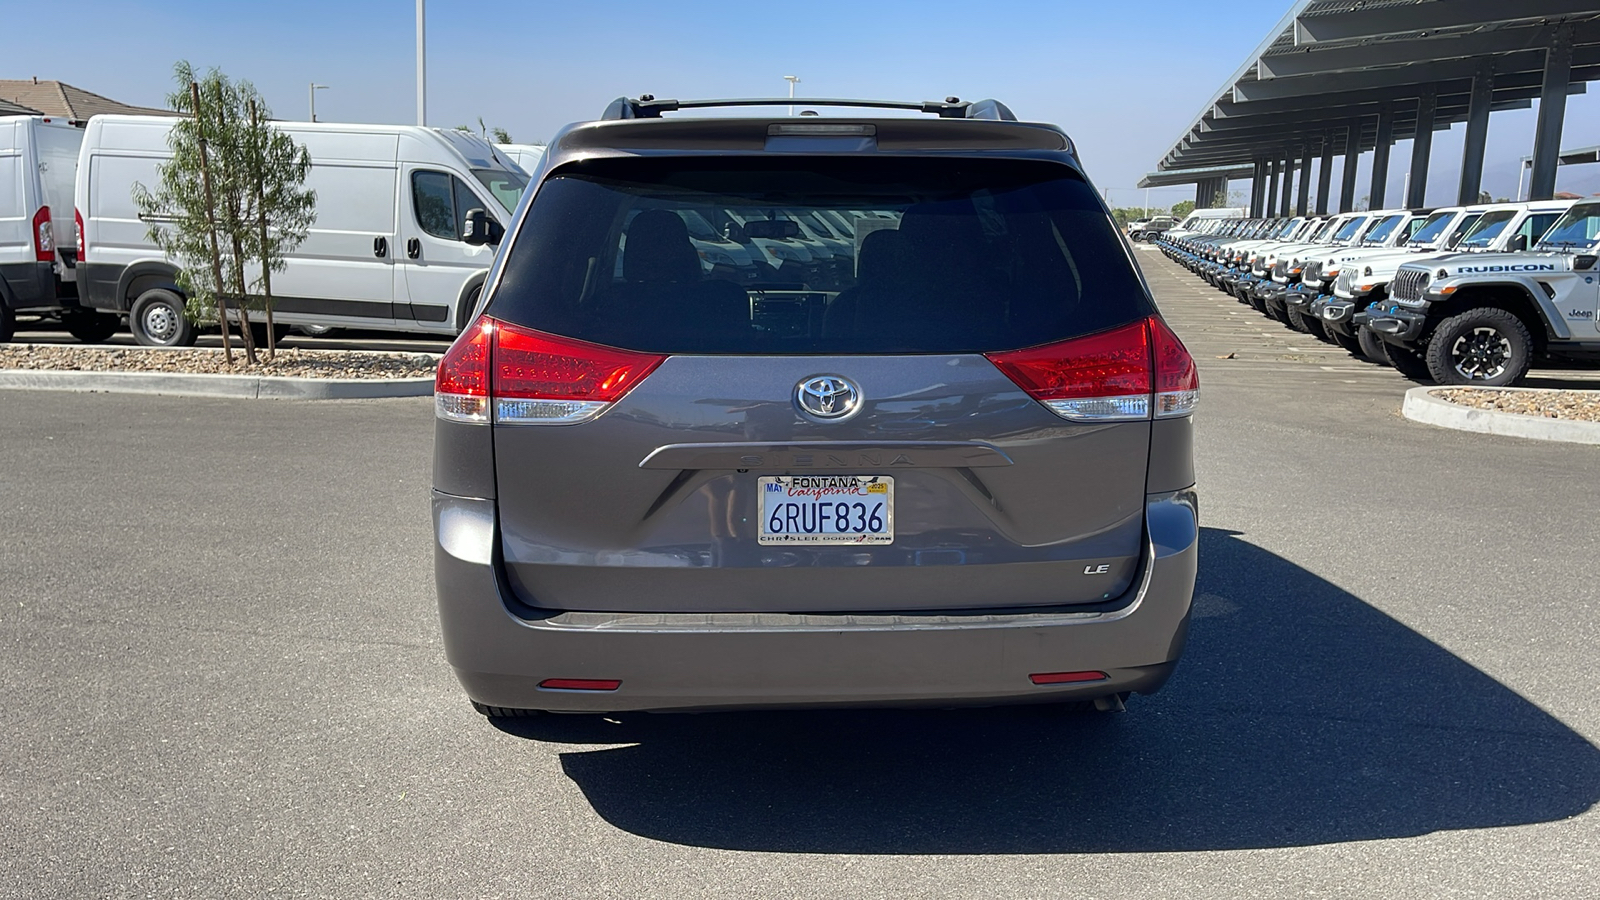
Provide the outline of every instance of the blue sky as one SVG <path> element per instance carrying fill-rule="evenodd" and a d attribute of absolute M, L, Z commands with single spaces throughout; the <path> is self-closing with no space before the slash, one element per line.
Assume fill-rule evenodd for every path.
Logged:
<path fill-rule="evenodd" d="M 1091 177 L 1120 205 L 1142 205 L 1144 193 L 1132 189 L 1288 8 L 1288 0 L 1092 2 L 913 2 L 669 4 L 636 2 L 499 4 L 428 0 L 429 124 L 451 126 L 483 119 L 522 140 L 545 140 L 568 122 L 595 117 L 616 96 L 783 96 L 786 73 L 801 76 L 800 95 L 934 99 L 949 95 L 1001 98 L 1023 118 L 1056 122 L 1074 136 Z M 0 78 L 56 78 L 128 103 L 158 105 L 170 86 L 170 62 L 182 58 L 255 82 L 281 119 L 306 117 L 308 81 L 332 85 L 318 94 L 318 115 L 323 121 L 414 122 L 414 0 L 306 0 L 121 3 L 78 0 L 69 5 L 8 3 L 6 31 L 40 39 L 8 41 Z M 1497 196 L 1515 193 L 1518 157 L 1531 153 L 1534 111 L 1495 113 L 1484 186 Z M 1437 204 L 1454 200 L 1462 127 L 1435 136 L 1428 200 Z M 1596 95 L 1569 98 L 1565 146 L 1600 145 L 1600 89 Z M 1600 165 L 1563 168 L 1557 187 L 1587 193 L 1600 191 Z M 1410 160 L 1408 140 L 1393 150 L 1390 195 L 1395 201 Z M 1192 188 L 1151 191 L 1153 206 L 1192 197 Z M 1365 194 L 1365 162 L 1357 193 Z"/>

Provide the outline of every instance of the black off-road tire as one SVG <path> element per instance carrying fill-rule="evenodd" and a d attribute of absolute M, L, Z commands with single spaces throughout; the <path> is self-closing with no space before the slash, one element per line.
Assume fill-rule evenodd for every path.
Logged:
<path fill-rule="evenodd" d="M 175 293 L 164 289 L 152 289 L 144 292 L 134 302 L 129 313 L 129 327 L 137 343 L 146 346 L 169 347 L 186 347 L 194 345 L 198 331 L 185 315 L 185 300 Z"/>
<path fill-rule="evenodd" d="M 1434 381 L 1426 361 L 1421 353 L 1389 342 L 1384 342 L 1384 348 L 1388 362 L 1405 378 L 1421 383 L 1430 383 Z"/>
<path fill-rule="evenodd" d="M 1324 330 L 1330 340 L 1350 354 L 1363 360 L 1367 358 L 1362 349 L 1358 338 L 1335 328 L 1324 326 Z"/>
<path fill-rule="evenodd" d="M 1358 328 L 1357 342 L 1359 355 L 1369 361 L 1382 365 L 1391 365 L 1386 349 L 1386 345 L 1382 338 L 1368 328 Z"/>
<path fill-rule="evenodd" d="M 1531 366 L 1533 341 L 1524 323 L 1510 311 L 1495 307 L 1481 307 L 1466 311 L 1443 321 L 1435 329 L 1425 355 L 1425 365 L 1432 379 L 1440 384 L 1483 386 L 1509 386 L 1521 381 Z"/>
<path fill-rule="evenodd" d="M 1285 304 L 1285 321 L 1292 330 L 1307 334 L 1311 334 L 1311 328 L 1299 309 Z"/>
<path fill-rule="evenodd" d="M 484 716 L 494 718 L 527 718 L 542 715 L 544 711 L 538 710 L 496 707 L 483 704 L 476 701 L 472 701 L 473 708 Z"/>
<path fill-rule="evenodd" d="M 63 327 L 76 339 L 86 344 L 99 344 L 107 340 L 121 328 L 121 316 L 114 314 L 106 314 L 83 310 L 74 311 L 70 310 L 62 312 Z"/>

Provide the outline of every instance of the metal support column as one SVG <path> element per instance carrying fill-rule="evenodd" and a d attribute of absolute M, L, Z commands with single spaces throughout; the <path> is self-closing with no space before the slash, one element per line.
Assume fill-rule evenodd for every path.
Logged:
<path fill-rule="evenodd" d="M 1311 143 L 1308 139 L 1303 148 L 1300 163 L 1298 189 L 1295 209 L 1296 215 L 1304 217 L 1307 213 L 1309 208 L 1309 198 L 1311 167 L 1314 156 Z"/>
<path fill-rule="evenodd" d="M 1321 158 L 1318 175 L 1317 200 L 1315 211 L 1318 216 L 1323 216 L 1328 213 L 1333 159 L 1333 133 L 1329 131 L 1323 134 L 1321 148 Z"/>
<path fill-rule="evenodd" d="M 1478 202 L 1480 193 L 1494 81 L 1493 67 L 1485 66 L 1475 74 L 1470 95 L 1458 194 L 1458 204 L 1465 205 Z"/>
<path fill-rule="evenodd" d="M 1280 191 L 1281 189 L 1279 216 L 1285 218 L 1290 217 L 1292 210 L 1295 161 L 1293 151 L 1287 148 L 1285 149 Z"/>
<path fill-rule="evenodd" d="M 1280 161 L 1273 158 L 1266 163 L 1267 170 L 1266 185 L 1266 200 L 1261 217 L 1272 217 L 1276 215 L 1278 178 Z"/>
<path fill-rule="evenodd" d="M 1368 200 L 1368 209 L 1372 210 L 1385 208 L 1386 187 L 1393 136 L 1394 113 L 1386 104 L 1379 111 L 1377 121 L 1377 131 L 1372 164 L 1372 172 Z"/>
<path fill-rule="evenodd" d="M 1251 199 L 1251 217 L 1258 218 L 1263 216 L 1266 205 L 1266 186 L 1267 174 L 1265 161 L 1258 159 L 1255 163 L 1255 169 L 1252 182 Z"/>
<path fill-rule="evenodd" d="M 1554 195 L 1560 143 L 1562 135 L 1572 57 L 1573 26 L 1569 24 L 1558 28 L 1548 49 L 1540 100 L 1528 199 L 1537 200 L 1551 199 Z"/>
<path fill-rule="evenodd" d="M 1413 138 L 1410 172 L 1407 194 L 1403 201 L 1407 208 L 1418 209 L 1424 206 L 1437 101 L 1436 92 L 1430 87 L 1418 101 L 1416 130 Z"/>
<path fill-rule="evenodd" d="M 1339 212 L 1344 213 L 1352 211 L 1354 207 L 1356 184 L 1361 148 L 1361 122 L 1355 119 L 1346 129 L 1346 143 L 1343 164 Z"/>
<path fill-rule="evenodd" d="M 1201 179 L 1196 182 L 1195 189 L 1194 204 L 1197 209 L 1204 208 L 1208 208 L 1210 204 L 1206 202 L 1209 198 L 1207 191 L 1211 179 Z"/>

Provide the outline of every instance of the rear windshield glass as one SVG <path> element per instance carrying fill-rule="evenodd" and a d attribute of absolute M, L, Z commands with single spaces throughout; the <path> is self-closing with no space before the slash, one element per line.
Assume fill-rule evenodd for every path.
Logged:
<path fill-rule="evenodd" d="M 533 328 L 597 343 L 661 353 L 770 354 L 984 352 L 1037 345 L 1114 327 L 1153 312 L 1116 230 L 1092 189 L 1070 168 L 1049 162 L 888 158 L 722 158 L 596 160 L 566 167 L 543 184 L 510 245 L 488 313 Z"/>

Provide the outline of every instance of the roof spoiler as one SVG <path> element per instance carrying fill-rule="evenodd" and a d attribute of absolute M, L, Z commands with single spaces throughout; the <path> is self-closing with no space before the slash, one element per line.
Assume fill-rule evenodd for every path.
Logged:
<path fill-rule="evenodd" d="M 1001 102 L 991 99 L 965 103 L 956 97 L 948 97 L 943 101 L 924 101 L 920 102 L 801 98 L 762 98 L 691 100 L 656 99 L 653 95 L 645 94 L 637 98 L 621 97 L 612 102 L 601 116 L 602 120 L 659 118 L 662 113 L 681 110 L 747 106 L 819 106 L 909 110 L 937 115 L 942 118 L 957 118 L 1002 121 L 1017 121 L 1015 114 Z"/>

